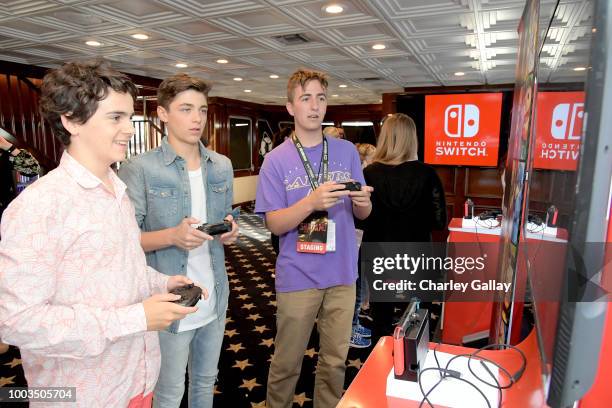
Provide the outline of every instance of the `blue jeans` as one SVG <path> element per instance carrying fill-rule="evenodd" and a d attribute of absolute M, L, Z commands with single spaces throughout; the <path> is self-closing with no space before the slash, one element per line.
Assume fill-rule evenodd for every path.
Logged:
<path fill-rule="evenodd" d="M 218 371 L 218 364 L 225 327 L 225 317 L 215 320 L 200 328 L 175 334 L 165 331 L 160 331 L 159 336 L 161 352 L 161 368 L 159 378 L 154 391 L 153 408 L 168 408 L 179 407 L 184 394 L 185 382 L 185 372 L 187 365 L 189 370 L 189 393 L 188 397 L 189 407 L 205 408 L 213 406 L 214 386 Z"/>

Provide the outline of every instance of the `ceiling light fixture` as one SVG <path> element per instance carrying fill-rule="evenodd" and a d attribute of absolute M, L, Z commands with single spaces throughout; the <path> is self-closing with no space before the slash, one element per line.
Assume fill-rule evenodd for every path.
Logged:
<path fill-rule="evenodd" d="M 278 79 L 279 77 L 279 76 L 275 74 L 271 74 L 269 77 L 272 79 Z"/>
<path fill-rule="evenodd" d="M 457 76 L 463 76 L 466 74 L 463 72 L 455 72 L 454 75 Z"/>
<path fill-rule="evenodd" d="M 175 66 L 178 68 L 184 68 L 188 67 L 188 65 L 184 63 L 177 63 Z"/>
<path fill-rule="evenodd" d="M 136 33 L 138 34 L 132 34 L 131 37 L 135 39 L 141 40 L 145 40 L 149 39 L 149 36 L 145 34 L 141 33 Z"/>
<path fill-rule="evenodd" d="M 100 42 L 92 40 L 88 41 L 86 41 L 85 44 L 91 46 L 97 47 L 103 45 Z"/>
<path fill-rule="evenodd" d="M 332 4 L 324 7 L 325 12 L 329 13 L 330 14 L 336 14 L 340 13 L 344 11 L 344 8 L 340 5 L 336 4 Z"/>
<path fill-rule="evenodd" d="M 337 94 L 333 94 L 332 97 L 337 97 L 340 95 Z"/>
<path fill-rule="evenodd" d="M 576 71 L 585 71 L 586 69 L 586 67 L 577 67 L 572 70 Z"/>
<path fill-rule="evenodd" d="M 348 86 L 345 84 L 340 84 L 339 87 L 341 88 L 345 88 Z"/>
<path fill-rule="evenodd" d="M 249 89 L 245 89 L 244 92 L 246 93 L 250 93 L 253 91 Z"/>
<path fill-rule="evenodd" d="M 377 50 L 382 50 L 386 48 L 386 45 L 382 44 L 374 44 L 372 47 L 372 49 Z"/>
<path fill-rule="evenodd" d="M 240 81 L 244 80 L 240 77 L 236 77 L 232 79 L 235 81 Z"/>
<path fill-rule="evenodd" d="M 228 63 L 228 60 L 224 59 L 219 59 L 215 61 L 220 64 L 224 64 Z"/>

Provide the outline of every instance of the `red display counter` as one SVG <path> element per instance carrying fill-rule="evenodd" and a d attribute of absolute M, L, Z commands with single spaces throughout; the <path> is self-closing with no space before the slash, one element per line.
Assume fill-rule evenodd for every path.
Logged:
<path fill-rule="evenodd" d="M 383 337 L 379 341 L 340 401 L 336 408 L 377 408 L 394 407 L 417 408 L 420 402 L 388 397 L 386 395 L 386 379 L 393 365 L 392 360 L 392 337 Z M 535 329 L 518 347 L 524 352 L 528 362 L 522 377 L 510 388 L 502 391 L 502 406 L 506 408 L 538 408 L 545 407 L 545 398 L 542 385 L 540 359 Z M 511 372 L 516 372 L 522 364 L 522 359 L 516 351 L 510 350 L 484 351 L 479 354 L 492 360 Z M 438 347 L 438 351 L 456 355 L 474 352 L 474 349 L 443 344 Z M 435 347 L 436 343 L 430 343 L 430 350 Z"/>

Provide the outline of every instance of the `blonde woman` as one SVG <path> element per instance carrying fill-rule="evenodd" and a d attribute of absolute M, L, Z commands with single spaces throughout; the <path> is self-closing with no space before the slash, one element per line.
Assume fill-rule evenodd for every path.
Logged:
<path fill-rule="evenodd" d="M 323 129 L 323 133 L 325 136 L 332 137 L 340 139 L 342 138 L 338 128 L 332 126 L 328 126 Z"/>
<path fill-rule="evenodd" d="M 366 184 L 375 188 L 372 197 L 373 211 L 365 221 L 363 242 L 430 242 L 432 231 L 446 228 L 446 205 L 442 184 L 435 170 L 417 159 L 418 144 L 415 124 L 411 118 L 404 114 L 398 113 L 387 118 L 381 130 L 372 164 L 364 169 Z M 379 336 L 392 334 L 393 303 L 371 303 L 374 321 L 373 332 L 373 345 Z"/>

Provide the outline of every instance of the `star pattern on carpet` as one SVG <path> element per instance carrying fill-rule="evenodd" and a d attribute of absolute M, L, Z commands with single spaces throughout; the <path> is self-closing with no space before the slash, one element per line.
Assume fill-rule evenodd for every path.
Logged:
<path fill-rule="evenodd" d="M 253 366 L 252 364 L 249 364 L 249 360 L 247 359 L 243 360 L 236 360 L 235 364 L 231 367 L 238 368 L 239 368 L 243 371 L 246 367 Z"/>
<path fill-rule="evenodd" d="M 265 339 L 260 343 L 258 344 L 263 345 L 268 347 L 272 347 L 274 343 L 274 339 L 272 338 L 268 338 L 270 339 Z"/>
<path fill-rule="evenodd" d="M 294 395 L 293 399 L 293 403 L 297 403 L 300 407 L 303 407 L 305 402 L 311 401 L 313 400 L 307 397 L 305 392 L 302 393 Z"/>
<path fill-rule="evenodd" d="M 242 346 L 242 343 L 237 343 L 239 344 L 231 344 L 226 350 L 232 351 L 236 353 L 237 353 L 241 350 L 242 350 L 246 349 Z"/>
<path fill-rule="evenodd" d="M 262 318 L 260 315 L 261 314 L 256 313 L 258 314 L 251 314 L 246 318 L 250 320 L 256 321 Z"/>
<path fill-rule="evenodd" d="M 234 329 L 230 330 L 225 330 L 225 336 L 232 338 L 234 336 L 240 334 Z"/>
<path fill-rule="evenodd" d="M 264 325 L 260 326 L 256 326 L 255 329 L 251 330 L 259 333 L 261 333 L 260 334 L 267 330 L 270 330 Z"/>
<path fill-rule="evenodd" d="M 10 366 L 8 367 L 13 368 L 19 365 L 21 365 L 22 361 L 23 360 L 16 358 L 12 358 L 14 359 L 10 362 L 3 364 L 6 366 Z"/>
<path fill-rule="evenodd" d="M 360 360 L 362 359 L 355 359 L 353 360 L 349 359 L 348 361 L 347 368 L 349 367 L 353 367 L 359 370 L 363 364 L 364 363 Z"/>
<path fill-rule="evenodd" d="M 261 385 L 256 382 L 257 378 L 253 378 L 249 380 L 243 380 L 243 384 L 238 387 L 242 388 L 246 388 L 250 391 L 251 391 L 256 387 L 260 387 Z"/>
<path fill-rule="evenodd" d="M 307 349 L 304 353 L 304 355 L 309 357 L 312 358 L 316 355 L 318 354 L 314 347 L 313 348 Z"/>
<path fill-rule="evenodd" d="M 13 381 L 16 377 L 17 376 L 14 376 L 10 377 L 0 377 L 0 387 L 3 387 L 12 384 L 14 384 L 14 381 Z"/>

